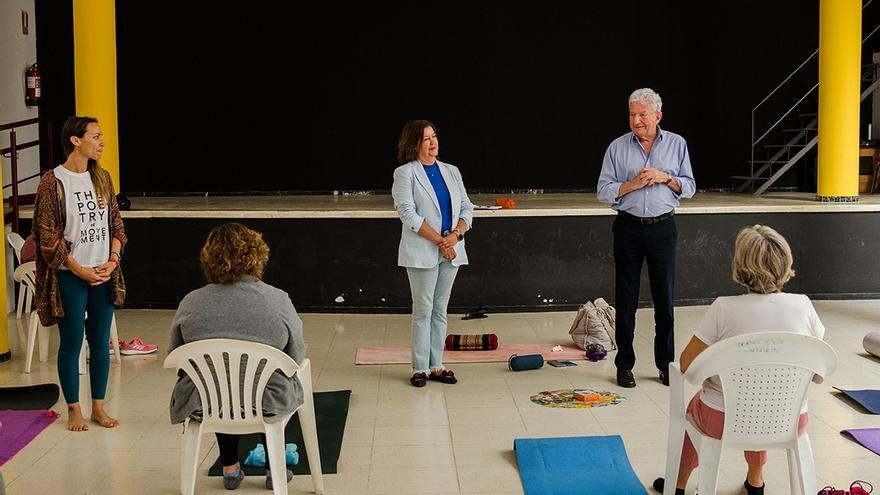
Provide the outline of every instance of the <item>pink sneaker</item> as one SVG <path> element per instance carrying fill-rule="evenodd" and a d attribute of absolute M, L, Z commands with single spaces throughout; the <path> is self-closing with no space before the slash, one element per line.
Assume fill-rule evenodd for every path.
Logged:
<path fill-rule="evenodd" d="M 128 343 L 127 343 L 120 339 L 120 353 L 123 355 L 132 355 L 149 354 L 157 351 L 157 346 L 144 343 L 140 338 L 135 338 Z"/>

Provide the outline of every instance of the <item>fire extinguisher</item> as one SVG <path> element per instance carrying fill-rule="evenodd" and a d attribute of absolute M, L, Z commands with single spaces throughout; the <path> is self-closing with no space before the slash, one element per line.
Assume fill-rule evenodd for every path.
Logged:
<path fill-rule="evenodd" d="M 34 106 L 38 105 L 41 97 L 41 76 L 36 63 L 28 67 L 25 72 L 26 82 L 26 97 L 25 101 L 27 106 Z"/>

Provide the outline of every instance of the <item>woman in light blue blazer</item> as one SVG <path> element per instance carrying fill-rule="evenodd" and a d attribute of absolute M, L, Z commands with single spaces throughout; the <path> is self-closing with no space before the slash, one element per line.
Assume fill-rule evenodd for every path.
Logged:
<path fill-rule="evenodd" d="M 458 167 L 436 160 L 439 148 L 435 125 L 425 120 L 414 120 L 405 125 L 398 144 L 398 159 L 401 164 L 395 171 L 392 192 L 395 207 L 402 222 L 402 232 L 399 248 L 398 265 L 407 269 L 413 302 L 412 325 L 412 386 L 423 387 L 429 379 L 451 384 L 458 382 L 454 373 L 443 366 L 442 360 L 447 329 L 447 307 L 453 283 L 459 267 L 468 263 L 464 239 L 465 233 L 472 227 L 473 207 L 468 197 Z"/>

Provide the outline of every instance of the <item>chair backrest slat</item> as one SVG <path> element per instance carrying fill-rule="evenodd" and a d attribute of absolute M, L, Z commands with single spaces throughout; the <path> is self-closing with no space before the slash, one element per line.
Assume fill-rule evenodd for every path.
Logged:
<path fill-rule="evenodd" d="M 239 359 L 229 359 L 229 382 L 230 402 L 233 420 L 237 416 L 241 419 L 245 419 L 247 413 L 243 408 L 240 398 L 242 394 L 242 386 L 240 374 L 241 360 L 247 359 L 247 355 L 237 357 Z"/>
<path fill-rule="evenodd" d="M 256 391 L 261 389 L 258 383 L 255 383 L 255 377 L 257 369 L 259 365 L 259 360 L 254 356 L 248 356 L 248 365 L 245 371 L 243 399 L 243 406 L 245 411 L 259 411 L 260 416 L 262 412 L 261 394 L 257 394 Z M 254 402 L 254 395 L 258 396 L 259 407 Z"/>

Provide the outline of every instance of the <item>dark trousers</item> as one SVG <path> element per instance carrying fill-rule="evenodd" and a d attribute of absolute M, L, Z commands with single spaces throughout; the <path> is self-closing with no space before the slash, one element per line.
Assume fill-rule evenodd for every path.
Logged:
<path fill-rule="evenodd" d="M 238 450 L 240 435 L 216 433 L 221 463 L 222 466 L 231 466 L 244 459 L 238 459 Z M 261 433 L 261 440 L 265 450 L 266 440 L 265 435 Z"/>
<path fill-rule="evenodd" d="M 616 338 L 618 350 L 614 363 L 618 369 L 632 370 L 636 360 L 633 345 L 636 313 L 640 286 L 640 277 L 643 261 L 647 261 L 649 280 L 653 300 L 655 324 L 654 357 L 657 368 L 664 371 L 674 359 L 674 323 L 673 300 L 677 237 L 677 229 L 674 216 L 655 224 L 643 225 L 636 220 L 618 215 L 613 224 L 615 272 Z"/>

